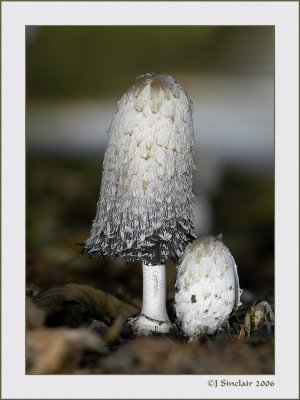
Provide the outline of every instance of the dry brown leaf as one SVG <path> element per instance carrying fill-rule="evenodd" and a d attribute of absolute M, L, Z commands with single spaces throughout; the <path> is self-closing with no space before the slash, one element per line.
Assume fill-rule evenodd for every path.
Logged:
<path fill-rule="evenodd" d="M 109 344 L 116 344 L 121 342 L 121 332 L 122 326 L 124 322 L 124 318 L 123 318 L 120 316 L 116 318 L 113 324 L 108 330 L 104 337 L 104 341 Z"/>
<path fill-rule="evenodd" d="M 31 298 L 27 298 L 26 301 L 26 325 L 27 329 L 33 329 L 39 327 L 41 327 L 44 323 L 46 317 L 45 312 L 45 311 L 32 302 Z"/>
<path fill-rule="evenodd" d="M 45 310 L 51 325 L 65 325 L 73 327 L 78 327 L 83 323 L 95 319 L 100 320 L 109 324 L 119 316 L 126 318 L 138 314 L 139 310 L 137 307 L 125 303 L 113 296 L 101 290 L 86 285 L 72 284 L 68 284 L 62 287 L 49 289 L 42 292 L 33 298 L 34 303 Z"/>
<path fill-rule="evenodd" d="M 101 338 L 87 329 L 81 328 L 77 329 L 63 328 L 58 328 L 54 329 L 48 328 L 41 328 L 28 331 L 26 339 L 26 354 L 27 370 L 29 374 L 52 374 L 72 372 L 78 365 L 85 350 L 96 351 L 102 353 L 106 353 L 107 349 Z"/>

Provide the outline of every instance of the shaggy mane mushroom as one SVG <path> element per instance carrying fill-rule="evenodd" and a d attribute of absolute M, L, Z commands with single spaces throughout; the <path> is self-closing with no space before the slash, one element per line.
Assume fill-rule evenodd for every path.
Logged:
<path fill-rule="evenodd" d="M 97 211 L 89 239 L 83 245 L 83 252 L 91 255 L 97 253 L 101 256 L 123 257 L 129 262 L 142 259 L 143 271 L 143 306 L 140 316 L 130 321 L 136 335 L 149 335 L 153 332 L 167 332 L 171 326 L 166 309 L 166 287 L 165 264 L 168 258 L 177 261 L 186 247 L 195 237 L 193 224 L 192 199 L 192 177 L 193 161 L 192 157 L 193 133 L 191 102 L 185 90 L 170 76 L 160 73 L 149 73 L 138 77 L 135 83 L 126 92 L 118 103 L 109 131 L 109 141 L 104 158 L 100 198 L 97 205 Z"/>
<path fill-rule="evenodd" d="M 213 334 L 226 323 L 231 313 L 241 304 L 240 301 L 241 290 L 239 286 L 239 281 L 236 263 L 228 248 L 222 243 L 222 234 L 216 237 L 212 236 L 207 236 L 196 240 L 187 247 L 177 266 L 177 273 L 175 303 L 175 310 L 178 322 L 182 331 L 192 340 L 196 339 L 203 334 Z"/>

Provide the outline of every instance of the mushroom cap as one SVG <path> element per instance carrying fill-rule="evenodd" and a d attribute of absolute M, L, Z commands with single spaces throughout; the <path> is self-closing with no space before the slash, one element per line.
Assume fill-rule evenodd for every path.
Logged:
<path fill-rule="evenodd" d="M 231 313 L 240 303 L 240 290 L 236 264 L 228 248 L 217 238 L 213 236 L 207 236 L 196 240 L 187 247 L 181 259 L 177 268 L 178 274 L 177 273 L 175 300 L 175 308 L 177 319 L 180 324 L 183 331 L 189 337 L 194 338 L 204 333 L 212 334 L 225 323 Z"/>
<path fill-rule="evenodd" d="M 110 136 L 104 159 L 100 198 L 97 205 L 97 213 L 92 228 L 90 237 L 83 245 L 83 252 L 91 254 L 97 253 L 101 256 L 123 257 L 130 262 L 140 259 L 146 264 L 154 265 L 163 263 L 169 258 L 177 260 L 184 250 L 187 244 L 195 238 L 194 233 L 192 203 L 192 176 L 193 162 L 192 158 L 193 132 L 191 102 L 185 90 L 169 75 L 158 73 L 152 73 L 139 76 L 134 85 L 129 88 L 118 103 L 109 131 Z"/>

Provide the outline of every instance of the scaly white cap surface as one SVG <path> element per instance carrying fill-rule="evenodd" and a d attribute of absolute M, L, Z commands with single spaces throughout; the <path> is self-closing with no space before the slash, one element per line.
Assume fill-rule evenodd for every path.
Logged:
<path fill-rule="evenodd" d="M 192 158 L 193 132 L 191 102 L 185 90 L 170 76 L 158 72 L 138 77 L 135 84 L 126 92 L 118 103 L 109 131 L 110 138 L 104 159 L 100 197 L 97 207 L 97 213 L 92 228 L 90 238 L 83 244 L 83 251 L 90 254 L 98 253 L 102 256 L 110 255 L 114 258 L 122 255 L 128 262 L 140 259 L 145 263 L 151 265 L 162 264 L 169 258 L 177 260 L 184 250 L 187 244 L 195 238 L 194 233 L 192 203 L 192 176 L 193 162 Z"/>
<path fill-rule="evenodd" d="M 195 338 L 204 333 L 212 334 L 225 323 L 233 309 L 235 309 L 240 303 L 240 293 L 239 282 L 236 264 L 228 248 L 217 238 L 213 236 L 207 236 L 196 240 L 187 247 L 181 259 L 177 268 L 178 273 L 176 283 L 175 304 L 175 308 L 177 319 L 184 333 L 191 338 Z"/>

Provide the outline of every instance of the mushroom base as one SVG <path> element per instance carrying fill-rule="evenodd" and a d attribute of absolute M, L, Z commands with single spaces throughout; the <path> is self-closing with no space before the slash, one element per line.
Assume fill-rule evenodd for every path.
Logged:
<path fill-rule="evenodd" d="M 137 336 L 148 336 L 157 333 L 167 333 L 172 326 L 167 313 L 166 306 L 166 272 L 164 264 L 150 265 L 143 263 L 143 302 L 141 314 L 138 316 L 129 320 L 129 323 Z"/>
<path fill-rule="evenodd" d="M 134 318 L 129 318 L 128 322 L 132 329 L 134 334 L 137 336 L 148 336 L 159 333 L 168 333 L 172 325 L 169 319 L 164 321 L 155 320 L 155 319 L 148 317 L 144 314 L 140 314 L 140 315 Z"/>

